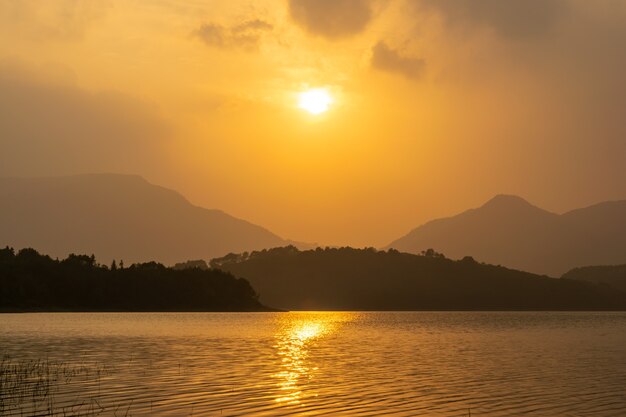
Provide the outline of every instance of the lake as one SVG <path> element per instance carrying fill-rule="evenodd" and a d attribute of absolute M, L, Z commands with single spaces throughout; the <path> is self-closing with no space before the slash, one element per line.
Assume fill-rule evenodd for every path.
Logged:
<path fill-rule="evenodd" d="M 288 313 L 53 313 L 0 315 L 0 354 L 6 358 L 2 362 L 0 415 L 205 416 L 346 415 L 373 416 L 519 416 L 626 416 L 626 313 L 510 312 L 292 312 Z"/>

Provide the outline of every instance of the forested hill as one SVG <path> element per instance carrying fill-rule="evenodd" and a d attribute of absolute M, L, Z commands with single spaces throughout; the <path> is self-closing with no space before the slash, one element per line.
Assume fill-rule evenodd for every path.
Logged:
<path fill-rule="evenodd" d="M 255 291 L 245 279 L 235 278 L 231 274 L 217 270 L 203 270 L 199 268 L 176 270 L 154 262 L 133 265 L 125 268 L 113 264 L 109 267 L 97 264 L 94 256 L 72 255 L 60 261 L 38 253 L 32 249 L 23 249 L 16 253 L 10 248 L 0 249 L 0 311 L 250 311 L 269 310 L 258 301 Z"/>
<path fill-rule="evenodd" d="M 292 246 L 236 255 L 232 254 L 212 261 L 210 265 L 248 279 L 259 293 L 261 302 L 279 308 L 313 310 L 564 310 L 626 310 L 626 294 L 607 286 L 565 279 L 556 279 L 497 266 L 478 263 L 469 257 L 455 262 L 431 250 L 421 255 L 402 253 L 395 250 L 377 251 L 373 249 L 331 248 L 301 251 Z"/>

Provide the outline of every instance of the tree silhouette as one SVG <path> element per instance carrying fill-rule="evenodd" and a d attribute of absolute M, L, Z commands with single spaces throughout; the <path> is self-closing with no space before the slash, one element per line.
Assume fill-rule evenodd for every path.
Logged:
<path fill-rule="evenodd" d="M 60 261 L 38 253 L 33 249 L 22 249 L 16 254 L 13 248 L 0 249 L 0 310 L 47 310 L 78 311 L 101 310 L 130 311 L 221 311 L 262 310 L 266 308 L 259 303 L 257 294 L 246 279 L 235 278 L 232 274 L 214 269 L 204 270 L 199 268 L 176 270 L 155 262 L 134 264 L 127 268 L 117 268 L 114 261 L 109 267 L 97 264 L 95 256 L 72 254 Z"/>

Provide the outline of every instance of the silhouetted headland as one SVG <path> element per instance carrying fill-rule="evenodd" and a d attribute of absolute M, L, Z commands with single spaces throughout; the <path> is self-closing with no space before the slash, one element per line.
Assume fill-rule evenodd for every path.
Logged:
<path fill-rule="evenodd" d="M 63 260 L 55 260 L 32 249 L 22 249 L 17 253 L 11 248 L 0 249 L 0 311 L 266 311 L 270 309 L 260 303 L 256 293 L 248 281 L 219 270 L 205 270 L 198 268 L 172 269 L 155 262 L 136 264 L 126 267 L 113 262 L 111 266 L 99 265 L 94 256 L 72 255 Z"/>
<path fill-rule="evenodd" d="M 324 310 L 626 310 L 626 294 L 611 287 L 567 279 L 558 279 L 476 262 L 471 256 L 458 261 L 451 260 L 432 250 L 425 251 L 422 255 L 402 253 L 395 250 L 379 251 L 373 249 L 331 248 L 301 251 L 294 247 L 284 247 L 257 252 L 230 255 L 211 261 L 211 265 L 248 279 L 259 293 L 262 302 L 275 307 L 289 309 Z"/>

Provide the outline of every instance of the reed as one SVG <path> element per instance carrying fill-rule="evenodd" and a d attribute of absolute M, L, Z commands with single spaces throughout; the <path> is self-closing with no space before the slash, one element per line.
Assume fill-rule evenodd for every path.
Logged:
<path fill-rule="evenodd" d="M 70 416 L 95 416 L 102 413 L 104 409 L 95 397 L 70 401 L 66 398 L 58 398 L 62 388 L 80 379 L 80 382 L 91 381 L 99 384 L 101 377 L 107 373 L 107 369 L 103 365 L 83 362 L 76 364 L 45 359 L 29 360 L 16 360 L 5 354 L 0 360 L 0 416 L 36 416 L 41 417 Z"/>

